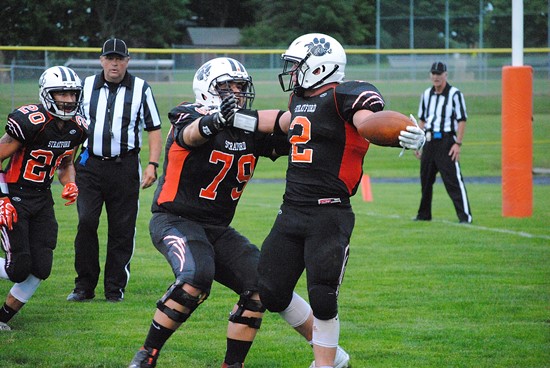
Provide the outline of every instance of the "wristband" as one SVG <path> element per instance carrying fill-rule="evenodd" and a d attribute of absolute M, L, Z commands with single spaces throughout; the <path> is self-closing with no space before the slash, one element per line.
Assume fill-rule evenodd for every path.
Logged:
<path fill-rule="evenodd" d="M 148 161 L 148 164 L 154 166 L 156 170 L 159 166 L 160 165 L 156 162 L 154 162 L 150 161 L 149 163 Z"/>
<path fill-rule="evenodd" d="M 0 170 L 0 197 L 4 196 L 8 196 L 9 192 L 8 187 L 7 181 L 6 183 L 5 172 L 2 170 Z"/>
<path fill-rule="evenodd" d="M 220 129 L 219 125 L 216 120 L 217 118 L 217 113 L 213 113 L 215 114 L 206 115 L 202 117 L 199 121 L 199 133 L 205 138 L 209 138 L 218 133 Z"/>
<path fill-rule="evenodd" d="M 455 140 L 455 144 L 459 145 L 460 148 L 462 146 L 462 142 L 456 142 Z"/>
<path fill-rule="evenodd" d="M 240 109 L 235 115 L 233 122 L 233 126 L 240 129 L 251 132 L 255 132 L 257 130 L 258 120 L 258 114 L 257 110 L 248 110 Z"/>

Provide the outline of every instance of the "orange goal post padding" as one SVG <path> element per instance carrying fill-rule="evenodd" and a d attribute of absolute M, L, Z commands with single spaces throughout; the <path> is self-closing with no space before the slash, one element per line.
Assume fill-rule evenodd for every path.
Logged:
<path fill-rule="evenodd" d="M 533 161 L 533 129 L 532 125 L 533 115 L 533 70 L 531 66 L 504 66 L 502 77 L 502 201 L 502 213 L 504 217 L 531 217 L 533 209 L 533 175 L 532 171 Z"/>

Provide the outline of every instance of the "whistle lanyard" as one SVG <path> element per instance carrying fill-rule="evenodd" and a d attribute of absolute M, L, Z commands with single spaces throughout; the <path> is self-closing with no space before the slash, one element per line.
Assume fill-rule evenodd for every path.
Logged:
<path fill-rule="evenodd" d="M 113 117 L 114 113 L 113 106 L 115 103 L 117 95 L 121 87 L 119 83 L 116 87 L 116 91 L 113 92 L 114 86 L 109 84 L 107 84 L 107 104 L 106 108 L 107 116 L 107 122 L 111 139 L 114 137 L 113 130 L 112 131 Z"/>

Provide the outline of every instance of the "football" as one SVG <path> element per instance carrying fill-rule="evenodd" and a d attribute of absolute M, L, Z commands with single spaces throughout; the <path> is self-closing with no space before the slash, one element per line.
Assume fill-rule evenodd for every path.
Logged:
<path fill-rule="evenodd" d="M 414 122 L 408 117 L 403 114 L 396 111 L 388 110 L 384 110 L 369 115 L 357 128 L 359 134 L 373 144 L 381 146 L 400 147 L 398 138 L 401 130 L 406 130 L 408 125 L 415 126 Z"/>

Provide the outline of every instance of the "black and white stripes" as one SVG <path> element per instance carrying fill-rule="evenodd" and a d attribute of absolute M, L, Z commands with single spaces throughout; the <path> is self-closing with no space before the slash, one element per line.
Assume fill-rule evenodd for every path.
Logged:
<path fill-rule="evenodd" d="M 89 137 L 86 145 L 92 155 L 107 157 L 113 157 L 141 147 L 142 141 L 142 128 L 147 131 L 160 129 L 161 122 L 152 91 L 147 82 L 140 78 L 127 74 L 116 90 L 111 90 L 101 75 L 91 76 L 85 79 L 84 86 L 84 99 L 83 110 L 89 124 Z"/>
<path fill-rule="evenodd" d="M 447 84 L 442 93 L 436 95 L 434 87 L 425 90 L 421 98 L 418 114 L 419 119 L 426 122 L 424 128 L 426 132 L 438 132 L 455 134 L 457 129 L 457 125 L 459 121 L 467 121 L 467 116 L 466 107 L 463 94 L 458 89 Z"/>

